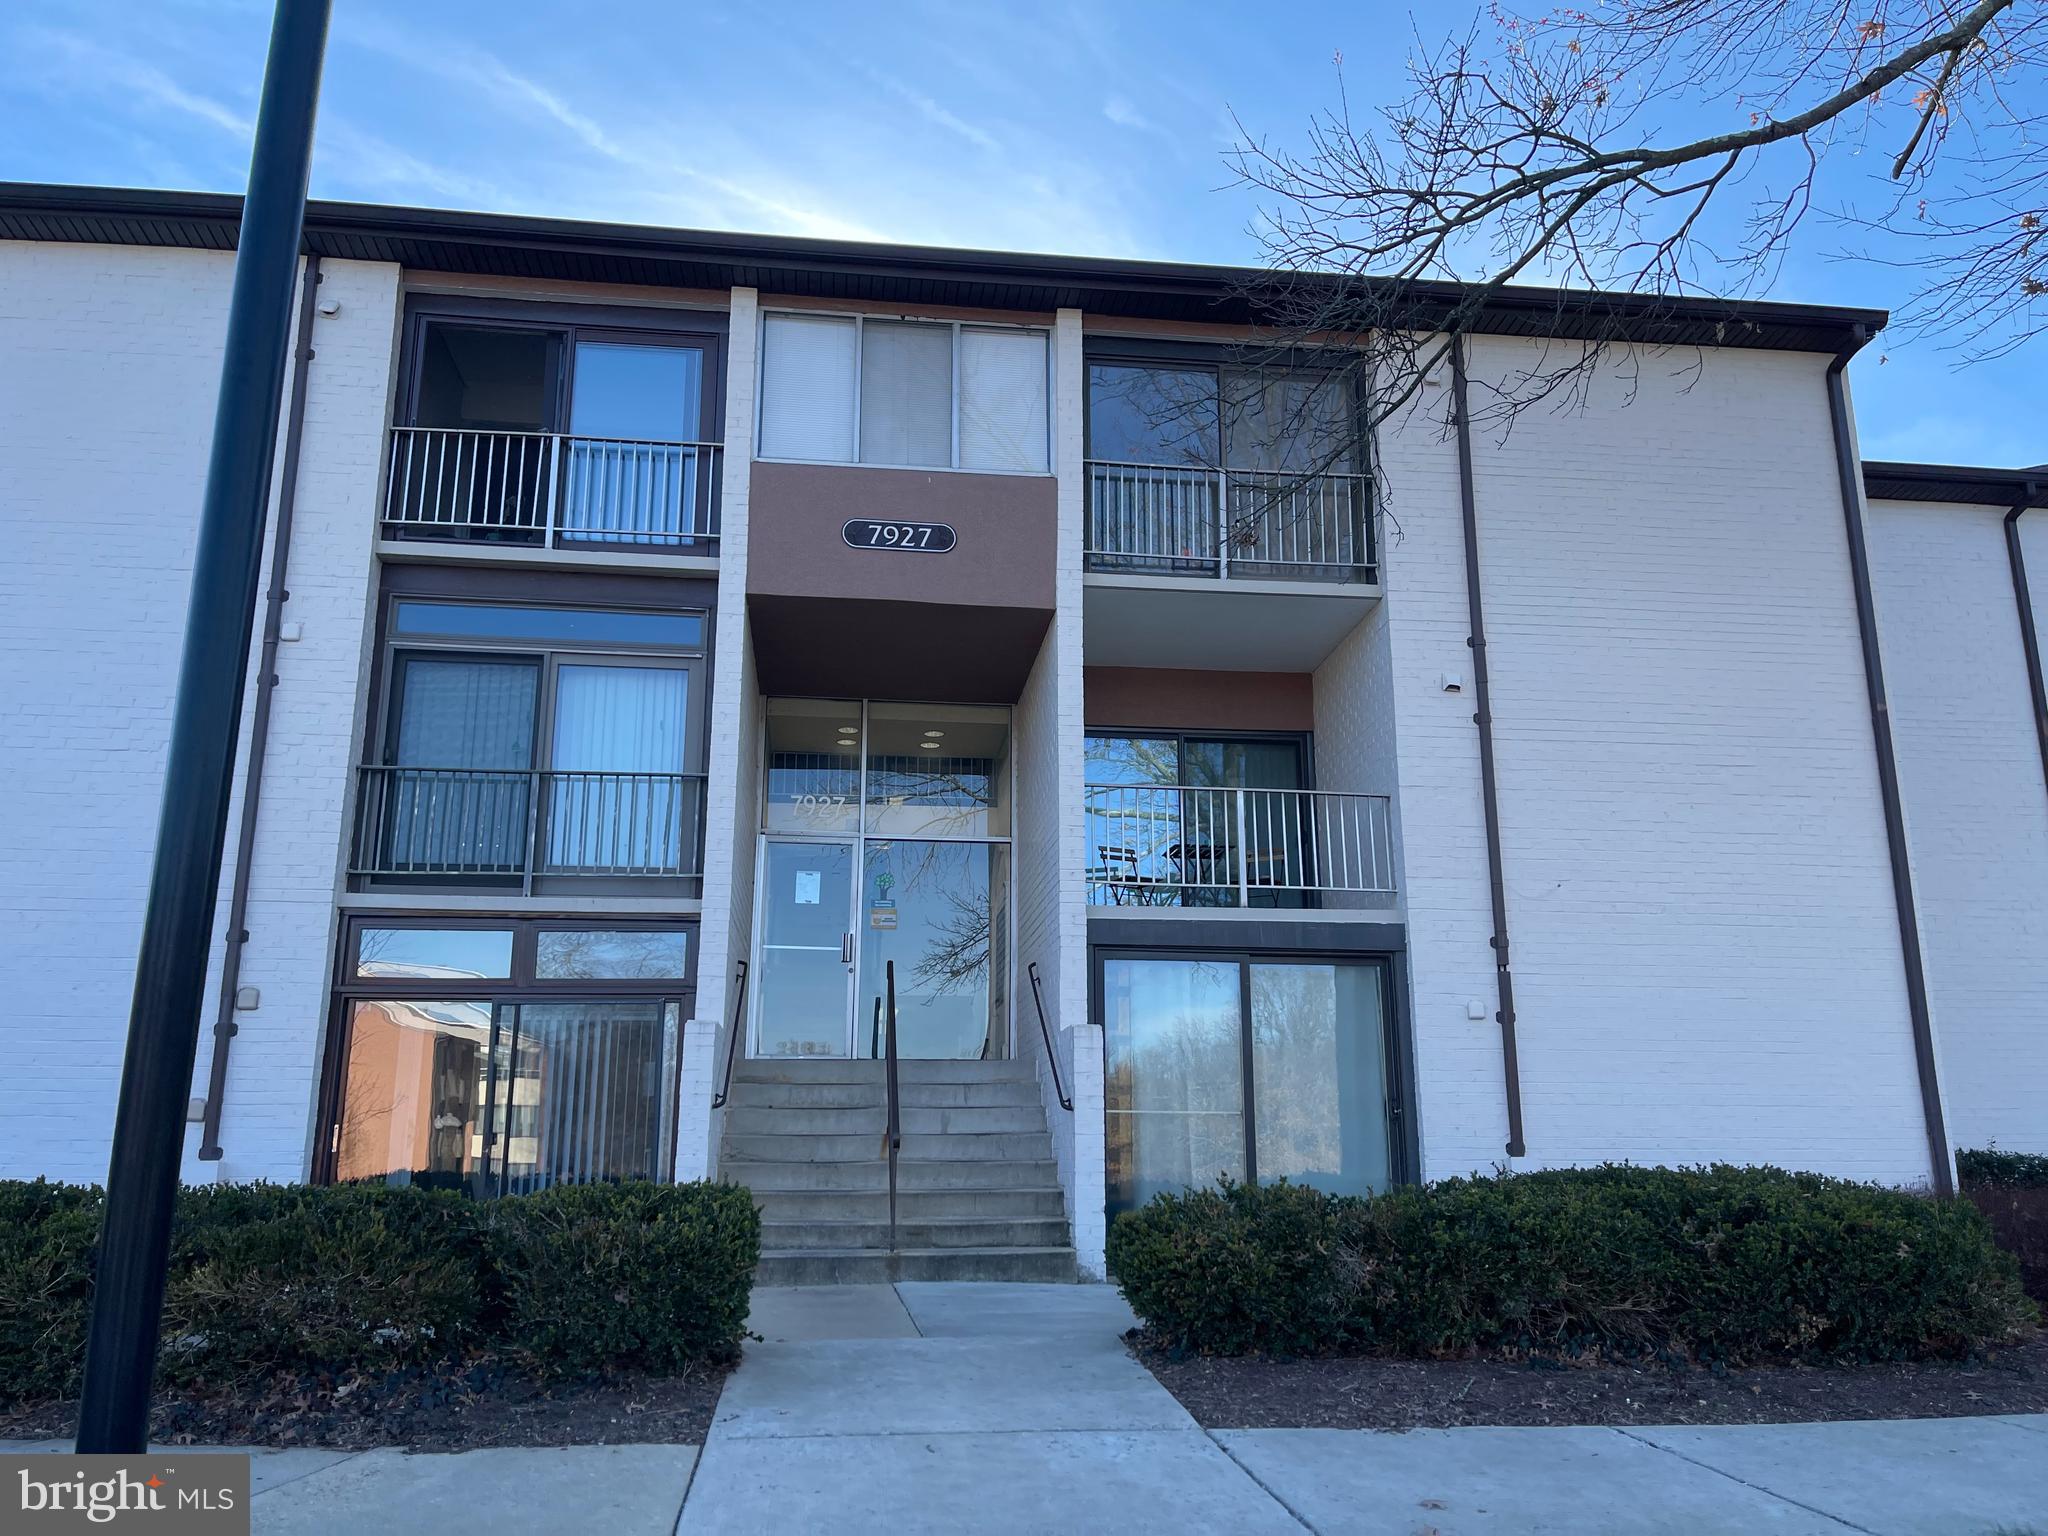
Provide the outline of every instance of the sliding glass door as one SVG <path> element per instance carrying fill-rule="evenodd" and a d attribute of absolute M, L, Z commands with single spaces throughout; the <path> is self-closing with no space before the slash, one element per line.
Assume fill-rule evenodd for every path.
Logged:
<path fill-rule="evenodd" d="M 1367 1194 L 1386 1188 L 1394 1180 L 1397 1086 L 1392 1068 L 1386 962 L 1239 955 L 1109 954 L 1100 959 L 1098 990 L 1104 1034 L 1108 1209 L 1132 1209 L 1161 1192 L 1211 1184 L 1221 1176 L 1262 1181 L 1283 1178 L 1334 1193 Z"/>

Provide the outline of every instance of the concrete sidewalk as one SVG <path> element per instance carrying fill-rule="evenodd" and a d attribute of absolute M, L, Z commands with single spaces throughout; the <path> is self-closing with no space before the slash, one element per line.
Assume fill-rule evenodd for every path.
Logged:
<path fill-rule="evenodd" d="M 763 1335 L 726 1388 L 684 1509 L 680 1532 L 1157 1532 L 1482 1533 L 1877 1533 L 1881 1536 L 2048 1533 L 2048 1417 L 1672 1429 L 1464 1429 L 1397 1434 L 1325 1430 L 1203 1431 L 1120 1343 L 1133 1318 L 1109 1287 L 911 1284 L 756 1291 L 752 1328 Z"/>
<path fill-rule="evenodd" d="M 606 1536 L 668 1536 L 672 1533 L 1189 1532 L 1623 1536 L 1638 1533 L 1868 1533 L 1879 1536 L 2048 1536 L 2048 1416 L 1694 1428 L 1479 1428 L 1406 1432 L 1278 1430 L 1204 1432 L 1121 1344 L 1132 1319 L 1115 1291 L 1096 1285 L 907 1284 L 756 1291 L 751 1325 L 761 1336 L 727 1386 L 704 1445 L 484 1450 L 457 1455 L 289 1450 L 253 1453 L 254 1530 L 261 1536 L 323 1536 L 479 1529 L 500 1536 L 600 1530 Z"/>

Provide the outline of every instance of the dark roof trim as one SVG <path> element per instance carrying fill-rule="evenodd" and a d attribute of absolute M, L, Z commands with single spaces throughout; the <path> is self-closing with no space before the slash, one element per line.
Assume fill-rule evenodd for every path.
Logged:
<path fill-rule="evenodd" d="M 331 258 L 394 262 L 411 269 L 455 274 L 703 288 L 756 287 L 767 293 L 838 300 L 1039 310 L 1073 306 L 1098 315 L 1212 323 L 1256 323 L 1260 316 L 1249 290 L 1276 277 L 1259 269 L 816 240 L 505 215 L 316 201 L 308 204 L 304 240 L 309 253 Z M 1516 287 L 1495 295 L 1475 328 L 1490 335 L 1628 339 L 1654 345 L 1701 345 L 1835 353 L 1886 324 L 1886 311 Z M 241 200 L 237 195 L 0 182 L 0 238 L 230 250 L 235 244 Z M 1463 291 L 1454 284 L 1421 284 L 1414 292 L 1449 309 Z M 1337 281 L 1316 275 L 1286 274 L 1285 285 Z"/>
<path fill-rule="evenodd" d="M 2008 469 L 1865 460 L 1863 469 L 1866 497 L 1883 500 L 1973 504 L 2009 509 L 2015 506 L 2048 507 L 2048 467 Z"/>

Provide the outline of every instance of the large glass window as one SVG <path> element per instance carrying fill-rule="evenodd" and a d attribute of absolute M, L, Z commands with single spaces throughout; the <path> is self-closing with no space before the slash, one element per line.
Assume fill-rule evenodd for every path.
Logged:
<path fill-rule="evenodd" d="M 430 1184 L 489 1194 L 600 1179 L 665 1177 L 672 1152 L 675 1086 L 681 1024 L 689 995 L 687 929 L 653 926 L 585 928 L 523 919 L 462 929 L 398 919 L 363 919 L 351 927 L 352 968 L 342 985 L 325 1170 L 330 1178 Z"/>
<path fill-rule="evenodd" d="M 1049 470 L 1049 346 L 1044 331 L 931 322 L 775 313 L 763 318 L 760 449 L 762 458 L 1043 474 Z"/>
<path fill-rule="evenodd" d="M 1154 956 L 1107 955 L 1101 961 L 1100 1006 L 1104 1031 L 1108 1206 L 1112 1213 L 1141 1205 L 1158 1193 L 1211 1184 L 1220 1176 L 1266 1180 L 1285 1178 L 1334 1193 L 1367 1194 L 1386 1188 L 1395 1176 L 1394 1108 L 1397 1090 L 1390 1067 L 1385 963 L 1220 955 Z"/>
<path fill-rule="evenodd" d="M 687 879 L 696 876 L 703 797 L 698 699 L 690 681 L 703 628 L 702 615 L 564 609 L 403 599 L 394 602 L 385 723 L 359 793 L 356 875 L 367 879 L 424 877 L 503 884 L 558 877 Z"/>
<path fill-rule="evenodd" d="M 1287 793 L 1239 795 L 1244 792 L 1305 790 L 1307 755 L 1304 738 L 1096 732 L 1085 739 L 1085 805 L 1089 901 L 1095 905 L 1218 906 L 1299 907 L 1309 899 L 1300 886 L 1310 846 L 1298 797 Z"/>
<path fill-rule="evenodd" d="M 704 548 L 716 533 L 716 455 L 713 447 L 717 342 L 715 335 L 602 329 L 550 319 L 524 323 L 426 315 L 416 323 L 409 407 L 394 435 L 385 519 L 387 536 L 522 544 L 613 545 L 676 550 Z"/>
<path fill-rule="evenodd" d="M 882 1002 L 889 963 L 895 964 L 899 1055 L 909 1059 L 982 1059 L 1007 1055 L 1007 1006 L 1000 980 L 1007 972 L 1009 849 L 1005 844 L 867 838 L 857 911 L 863 996 L 855 1000 L 856 1056 L 881 1057 Z"/>

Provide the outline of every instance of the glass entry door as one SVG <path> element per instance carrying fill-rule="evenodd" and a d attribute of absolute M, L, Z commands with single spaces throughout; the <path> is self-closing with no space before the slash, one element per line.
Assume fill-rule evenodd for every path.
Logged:
<path fill-rule="evenodd" d="M 754 1057 L 847 1057 L 850 1053 L 855 967 L 853 913 L 855 842 L 767 838 L 763 843 L 757 895 L 758 973 L 753 1005 Z"/>

